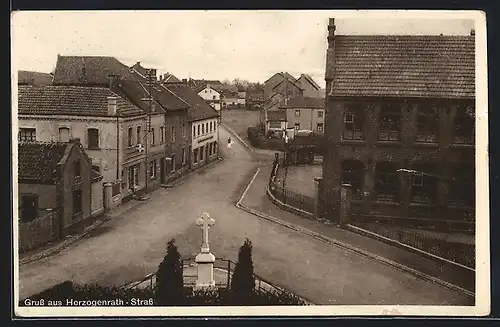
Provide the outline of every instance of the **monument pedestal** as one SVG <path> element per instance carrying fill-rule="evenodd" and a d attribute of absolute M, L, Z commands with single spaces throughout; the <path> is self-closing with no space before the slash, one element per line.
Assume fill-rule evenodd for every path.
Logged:
<path fill-rule="evenodd" d="M 211 287 L 215 286 L 215 282 L 213 272 L 213 268 L 215 260 L 215 256 L 209 252 L 205 253 L 201 252 L 196 256 L 195 261 L 197 264 L 197 276 L 196 287 Z"/>

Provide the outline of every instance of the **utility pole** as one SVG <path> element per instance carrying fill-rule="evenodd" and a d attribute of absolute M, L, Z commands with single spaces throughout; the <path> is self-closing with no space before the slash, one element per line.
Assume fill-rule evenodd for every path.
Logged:
<path fill-rule="evenodd" d="M 148 149 L 150 145 L 149 139 L 149 135 L 151 131 L 151 114 L 153 106 L 153 98 L 152 93 L 153 81 L 153 69 L 148 69 L 147 72 L 147 80 L 146 80 L 148 88 L 148 100 L 149 108 L 147 114 L 146 129 L 145 134 L 143 138 L 146 142 L 145 147 L 145 194 L 149 193 L 148 192 L 148 184 L 149 176 L 148 172 L 149 168 L 148 161 Z M 153 169 L 157 169 L 154 166 Z"/>

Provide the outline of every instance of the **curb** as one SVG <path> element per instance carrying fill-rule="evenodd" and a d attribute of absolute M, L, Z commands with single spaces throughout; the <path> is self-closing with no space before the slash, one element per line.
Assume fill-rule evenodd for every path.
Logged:
<path fill-rule="evenodd" d="M 268 186 L 266 188 L 266 194 L 273 204 L 274 204 L 284 210 L 310 220 L 315 220 L 314 214 L 285 203 L 275 197 L 270 190 Z"/>
<path fill-rule="evenodd" d="M 54 247 L 47 249 L 47 250 L 19 260 L 19 266 L 23 265 L 45 258 L 53 255 L 60 252 L 68 247 L 77 241 L 86 236 L 107 221 L 108 221 L 112 218 L 108 216 L 106 216 L 101 219 L 95 222 L 89 226 L 85 228 L 84 233 L 70 237 L 62 242 L 58 245 Z"/>
<path fill-rule="evenodd" d="M 235 206 L 239 209 L 247 212 L 256 216 L 285 227 L 302 233 L 326 243 L 340 248 L 349 252 L 354 253 L 390 266 L 400 271 L 407 272 L 425 280 L 439 285 L 454 291 L 457 291 L 469 297 L 475 298 L 475 293 L 453 284 L 447 282 L 435 277 L 426 274 L 401 264 L 374 254 L 322 235 L 318 233 L 294 224 L 286 222 L 278 218 L 266 214 L 250 208 L 242 204 L 243 199 L 258 173 L 260 169 L 258 169 L 242 195 Z"/>

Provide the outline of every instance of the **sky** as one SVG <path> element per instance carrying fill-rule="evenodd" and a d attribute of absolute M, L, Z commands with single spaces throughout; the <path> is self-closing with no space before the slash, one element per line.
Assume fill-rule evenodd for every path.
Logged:
<path fill-rule="evenodd" d="M 58 55 L 91 55 L 112 56 L 130 66 L 138 62 L 149 68 L 157 68 L 160 73 L 169 72 L 180 78 L 232 80 L 236 78 L 263 82 L 277 72 L 286 71 L 297 77 L 302 73 L 310 74 L 318 84 L 324 87 L 324 78 L 326 58 L 328 17 L 335 17 L 336 34 L 352 35 L 391 34 L 442 34 L 446 35 L 467 34 L 475 27 L 475 21 L 469 13 L 418 12 L 414 13 L 335 11 L 150 11 L 34 12 L 16 12 L 11 16 L 12 34 L 12 57 L 14 69 L 50 72 L 54 69 Z"/>

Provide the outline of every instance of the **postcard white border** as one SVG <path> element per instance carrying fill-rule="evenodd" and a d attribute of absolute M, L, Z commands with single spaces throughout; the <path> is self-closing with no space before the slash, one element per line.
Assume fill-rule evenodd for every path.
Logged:
<path fill-rule="evenodd" d="M 304 306 L 234 307 L 145 307 L 138 308 L 100 307 L 79 308 L 67 307 L 56 308 L 44 307 L 18 307 L 19 295 L 18 279 L 19 273 L 18 250 L 18 225 L 15 220 L 13 225 L 14 255 L 14 310 L 16 315 L 24 317 L 90 317 L 99 316 L 142 317 L 165 316 L 177 317 L 238 316 L 374 316 L 382 315 L 397 316 L 484 316 L 490 313 L 491 300 L 490 289 L 490 253 L 489 208 L 488 113 L 486 13 L 479 11 L 440 11 L 420 10 L 416 11 L 366 10 L 345 10 L 339 11 L 331 10 L 329 17 L 341 19 L 383 18 L 400 19 L 418 18 L 439 19 L 467 19 L 475 21 L 476 63 L 476 289 L 474 306 L 405 306 L 401 305 L 351 306 L 334 306 L 326 305 Z M 13 172 L 17 172 L 17 70 L 18 64 L 16 56 L 12 53 L 12 69 L 11 73 L 13 106 L 12 111 L 12 140 Z M 13 13 L 11 17 L 11 43 L 15 38 L 16 28 L 13 24 Z M 13 173 L 13 194 L 17 194 L 18 190 L 16 174 Z M 18 196 L 13 196 L 13 210 L 17 217 Z M 325 31 L 329 22 L 325 21 Z"/>

